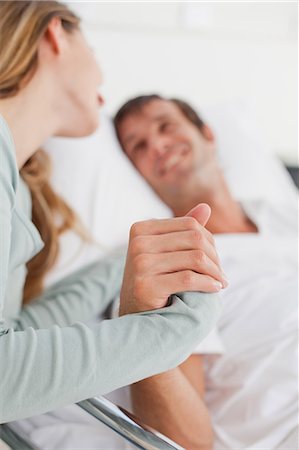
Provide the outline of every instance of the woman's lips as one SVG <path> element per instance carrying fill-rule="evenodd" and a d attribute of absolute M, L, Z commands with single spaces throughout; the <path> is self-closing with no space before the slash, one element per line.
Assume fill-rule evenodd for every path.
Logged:
<path fill-rule="evenodd" d="M 103 106 L 104 102 L 105 102 L 103 96 L 100 94 L 97 95 L 98 104 L 99 106 Z"/>

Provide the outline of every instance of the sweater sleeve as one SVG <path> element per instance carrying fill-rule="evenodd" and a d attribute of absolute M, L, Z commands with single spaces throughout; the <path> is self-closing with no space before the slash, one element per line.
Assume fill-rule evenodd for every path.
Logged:
<path fill-rule="evenodd" d="M 169 307 L 151 312 L 130 315 L 111 320 L 106 320 L 95 326 L 89 326 L 79 323 L 69 327 L 54 326 L 50 328 L 37 330 L 30 328 L 20 332 L 10 329 L 0 337 L 0 356 L 1 360 L 0 373 L 0 423 L 23 418 L 42 413 L 98 395 L 107 393 L 113 390 L 175 367 L 185 360 L 199 341 L 203 339 L 214 325 L 220 309 L 217 295 L 187 293 L 173 297 L 173 304 Z"/>
<path fill-rule="evenodd" d="M 50 326 L 39 330 L 27 325 L 41 326 L 37 319 L 25 314 L 19 321 L 16 330 L 6 325 L 4 303 L 14 301 L 6 296 L 7 277 L 12 263 L 12 249 L 17 245 L 26 247 L 24 241 L 11 240 L 16 184 L 18 175 L 12 150 L 13 146 L 0 134 L 0 324 L 0 423 L 19 419 L 46 412 L 96 395 L 103 394 L 120 387 L 169 369 L 178 365 L 188 356 L 199 341 L 204 338 L 216 321 L 220 308 L 218 296 L 198 293 L 188 293 L 175 295 L 171 306 L 159 310 L 129 315 L 90 326 L 79 322 L 69 326 Z M 64 285 L 56 286 L 55 296 L 60 296 L 61 305 L 69 294 Z M 22 253 L 18 247 L 13 265 L 27 262 L 17 260 Z M 51 296 L 44 301 L 51 302 Z M 75 316 L 80 317 L 80 309 Z M 71 290 L 71 282 L 67 289 Z M 43 322 L 44 327 L 48 319 Z"/>
<path fill-rule="evenodd" d="M 120 256 L 114 255 L 89 265 L 75 272 L 57 283 L 48 289 L 38 298 L 28 305 L 21 309 L 18 315 L 9 322 L 11 327 L 19 331 L 31 327 L 36 329 L 49 327 L 55 324 L 62 327 L 71 325 L 78 321 L 87 322 L 93 319 L 98 315 L 105 311 L 112 299 L 119 293 L 124 269 L 125 260 L 125 256 Z"/>
<path fill-rule="evenodd" d="M 8 136 L 4 139 L 3 132 L 4 124 L 0 115 L 0 336 L 4 326 L 4 316 L 3 314 L 7 280 L 10 268 L 10 254 L 12 227 L 12 213 L 15 206 L 15 195 L 17 188 L 18 173 L 12 152 L 8 150 L 8 147 L 13 145 Z"/>

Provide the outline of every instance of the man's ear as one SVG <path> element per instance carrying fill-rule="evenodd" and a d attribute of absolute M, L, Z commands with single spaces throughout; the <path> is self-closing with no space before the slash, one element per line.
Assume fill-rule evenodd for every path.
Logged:
<path fill-rule="evenodd" d="M 62 26 L 61 19 L 57 17 L 53 17 L 55 18 L 52 18 L 48 25 L 47 29 L 44 35 L 42 43 L 46 45 L 46 47 L 56 54 L 60 54 L 62 51 L 64 47 L 65 43 L 65 32 Z"/>
<path fill-rule="evenodd" d="M 209 126 L 204 124 L 200 131 L 204 137 L 204 138 L 213 143 L 214 141 L 215 143 L 215 136 L 213 132 Z"/>

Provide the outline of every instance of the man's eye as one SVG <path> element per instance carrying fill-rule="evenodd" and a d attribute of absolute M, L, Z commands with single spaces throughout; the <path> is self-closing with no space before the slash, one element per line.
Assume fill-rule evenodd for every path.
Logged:
<path fill-rule="evenodd" d="M 139 151 L 145 148 L 145 143 L 146 142 L 142 141 L 138 143 L 133 147 L 133 152 Z"/>
<path fill-rule="evenodd" d="M 164 122 L 160 125 L 160 129 L 163 133 L 163 131 L 172 131 L 174 128 L 174 124 L 170 122 Z"/>

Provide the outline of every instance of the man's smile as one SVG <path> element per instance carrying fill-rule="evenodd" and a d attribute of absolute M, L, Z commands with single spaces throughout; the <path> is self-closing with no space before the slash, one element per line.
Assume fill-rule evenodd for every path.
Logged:
<path fill-rule="evenodd" d="M 183 143 L 183 144 L 174 145 L 170 150 L 166 151 L 164 155 L 157 159 L 155 166 L 156 172 L 159 176 L 163 176 L 167 174 L 176 168 L 190 151 L 188 144 Z"/>

